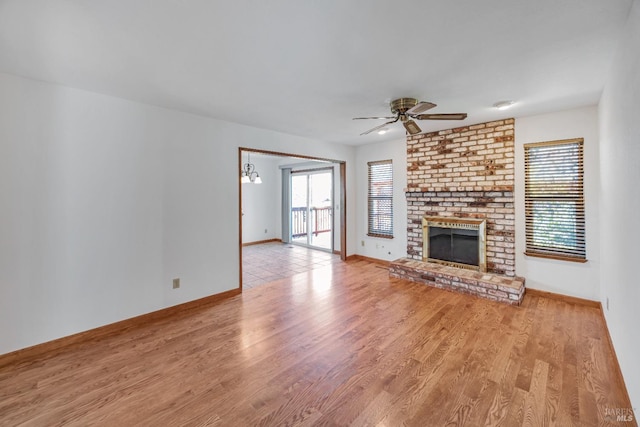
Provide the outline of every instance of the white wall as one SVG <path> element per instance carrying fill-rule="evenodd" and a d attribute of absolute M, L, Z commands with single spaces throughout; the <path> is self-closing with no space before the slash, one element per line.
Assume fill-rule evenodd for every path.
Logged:
<path fill-rule="evenodd" d="M 614 57 L 611 70 L 600 103 L 600 125 L 601 213 L 601 293 L 605 316 L 630 397 L 637 416 L 640 403 L 640 343 L 637 330 L 640 323 L 640 281 L 636 264 L 640 261 L 640 229 L 638 221 L 640 217 L 640 0 L 635 0 L 620 45 Z M 606 302 L 608 297 L 609 303 L 608 310 Z"/>
<path fill-rule="evenodd" d="M 358 225 L 357 234 L 357 254 L 383 260 L 393 260 L 407 256 L 407 206 L 405 192 L 407 184 L 407 169 L 406 138 L 397 141 L 385 142 L 358 147 L 356 153 L 357 191 L 356 190 L 357 202 L 356 212 Z M 377 238 L 367 236 L 368 226 L 367 196 L 368 190 L 368 162 L 392 159 L 393 168 L 394 192 L 393 202 L 394 210 L 394 239 Z"/>
<path fill-rule="evenodd" d="M 238 146 L 257 148 L 347 161 L 347 195 L 355 195 L 354 148 L 320 142 L 220 121 L 0 73 L 0 251 L 0 354 L 184 302 L 239 287 Z M 348 200 L 348 253 L 355 253 L 355 202 Z M 181 289 L 171 290 L 171 279 L 181 277 Z"/>
<path fill-rule="evenodd" d="M 600 239 L 599 230 L 599 171 L 597 106 L 582 108 L 529 117 L 517 118 L 515 122 L 515 181 L 516 257 L 516 275 L 526 277 L 526 287 L 593 300 L 599 300 Z M 567 139 L 572 138 L 584 138 L 584 159 L 586 238 L 587 264 L 525 256 L 524 169 L 524 144 L 537 142 Z"/>
<path fill-rule="evenodd" d="M 262 184 L 247 183 L 242 186 L 243 234 L 242 243 L 248 243 L 280 238 L 278 231 L 281 227 L 280 220 L 281 174 L 278 168 L 278 159 L 254 154 L 250 158 L 262 180 Z M 246 151 L 243 155 L 243 164 L 247 162 L 247 154 Z"/>

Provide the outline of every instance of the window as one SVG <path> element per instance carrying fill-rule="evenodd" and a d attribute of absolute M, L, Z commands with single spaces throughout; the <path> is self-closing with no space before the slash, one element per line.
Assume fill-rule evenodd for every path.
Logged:
<path fill-rule="evenodd" d="M 368 162 L 368 235 L 374 237 L 393 238 L 393 181 L 392 160 Z"/>
<path fill-rule="evenodd" d="M 582 262 L 586 262 L 585 235 L 585 217 L 583 187 L 583 138 L 530 144 L 525 144 L 525 208 L 526 230 L 526 255 Z"/>

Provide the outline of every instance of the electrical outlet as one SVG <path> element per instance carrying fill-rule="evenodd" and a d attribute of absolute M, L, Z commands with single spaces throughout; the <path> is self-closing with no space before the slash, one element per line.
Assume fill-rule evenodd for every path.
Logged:
<path fill-rule="evenodd" d="M 179 278 L 175 278 L 174 280 L 173 278 L 173 289 L 181 288 L 180 287 L 180 280 Z"/>
<path fill-rule="evenodd" d="M 606 301 L 606 308 L 608 312 L 609 310 L 609 299 L 607 296 Z"/>
<path fill-rule="evenodd" d="M 361 242 L 361 246 L 364 247 L 365 246 L 365 242 L 363 239 Z"/>
<path fill-rule="evenodd" d="M 268 229 L 264 229 L 264 232 L 265 234 L 268 233 Z"/>

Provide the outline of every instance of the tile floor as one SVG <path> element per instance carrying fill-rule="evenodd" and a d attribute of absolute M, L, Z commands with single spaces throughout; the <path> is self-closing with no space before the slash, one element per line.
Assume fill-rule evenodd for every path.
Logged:
<path fill-rule="evenodd" d="M 341 261 L 339 255 L 296 245 L 272 242 L 268 243 L 243 247 L 243 289 L 248 289 L 280 279 L 290 277 L 294 275 Z"/>

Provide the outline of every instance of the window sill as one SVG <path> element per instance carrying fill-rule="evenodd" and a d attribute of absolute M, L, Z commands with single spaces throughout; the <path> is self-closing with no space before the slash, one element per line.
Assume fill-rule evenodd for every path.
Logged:
<path fill-rule="evenodd" d="M 381 238 L 388 239 L 392 239 L 395 237 L 391 235 L 386 235 L 378 234 L 368 233 L 367 236 L 370 237 Z"/>
<path fill-rule="evenodd" d="M 565 261 L 580 263 L 585 263 L 589 261 L 585 258 L 580 258 L 561 255 L 545 254 L 538 253 L 534 252 L 525 252 L 524 253 L 526 256 L 542 258 L 558 260 Z"/>

